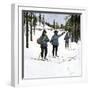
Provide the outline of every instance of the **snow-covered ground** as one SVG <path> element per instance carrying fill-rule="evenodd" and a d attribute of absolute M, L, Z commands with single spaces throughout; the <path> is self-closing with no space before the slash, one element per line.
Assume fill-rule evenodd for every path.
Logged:
<path fill-rule="evenodd" d="M 29 39 L 30 43 L 29 41 L 29 48 L 27 48 L 25 47 L 26 45 L 25 46 L 26 43 L 24 43 L 24 73 L 24 78 L 40 78 L 55 77 L 61 77 L 80 76 L 81 74 L 81 42 L 80 40 L 77 44 L 73 42 L 72 44 L 70 41 L 70 45 L 69 48 L 65 48 L 65 43 L 64 38 L 65 34 L 59 38 L 59 42 L 58 55 L 60 57 L 54 58 L 52 56 L 52 46 L 49 42 L 48 45 L 48 52 L 47 56 L 48 60 L 44 61 L 40 60 L 40 50 L 41 52 L 40 45 L 36 43 L 38 37 L 39 39 L 40 35 L 41 37 L 42 31 L 36 30 L 35 35 L 33 35 L 33 41 L 32 43 Z M 53 34 L 53 31 L 47 30 L 47 34 L 49 38 L 50 40 Z M 24 42 L 25 42 L 26 38 L 25 33 L 24 36 Z M 64 31 L 59 31 L 59 34 L 63 32 Z"/>

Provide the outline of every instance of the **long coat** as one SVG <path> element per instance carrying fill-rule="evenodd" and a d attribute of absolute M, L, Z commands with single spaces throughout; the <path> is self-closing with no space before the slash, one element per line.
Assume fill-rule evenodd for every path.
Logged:
<path fill-rule="evenodd" d="M 66 33 L 66 34 L 64 38 L 65 41 L 68 42 L 69 42 L 69 37 L 70 39 L 69 34 L 70 33 Z"/>
<path fill-rule="evenodd" d="M 42 36 L 37 40 L 38 42 L 41 46 L 42 47 L 47 47 L 47 43 L 49 42 L 49 39 L 47 35 L 43 36 Z"/>

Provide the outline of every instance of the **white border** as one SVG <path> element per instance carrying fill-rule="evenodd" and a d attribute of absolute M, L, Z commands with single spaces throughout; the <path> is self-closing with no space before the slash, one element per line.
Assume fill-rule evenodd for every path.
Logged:
<path fill-rule="evenodd" d="M 12 15 L 11 19 L 12 19 L 11 23 L 11 27 L 12 31 L 11 35 L 12 41 L 11 39 L 12 48 L 11 61 L 12 59 L 11 63 L 12 61 L 11 65 L 12 63 L 11 68 L 11 82 L 12 86 L 25 86 L 40 85 L 47 85 L 51 83 L 53 84 L 66 83 L 79 82 L 83 82 L 87 81 L 87 73 L 86 64 L 87 64 L 86 60 L 85 53 L 84 53 L 86 49 L 85 48 L 85 43 L 86 45 L 85 38 L 86 28 L 86 24 L 87 10 L 84 8 L 74 8 L 76 7 L 72 8 L 74 7 L 69 8 L 63 7 L 65 8 L 58 8 L 42 7 L 38 7 L 26 5 L 21 4 L 17 5 L 19 4 L 12 4 L 12 8 L 11 9 L 12 13 L 11 17 Z M 82 47 L 82 70 L 83 74 L 82 77 L 65 78 L 59 78 L 53 79 L 55 78 L 49 79 L 44 79 L 28 80 L 22 80 L 22 15 L 21 17 L 22 10 L 32 10 L 39 11 L 60 12 L 78 13 L 82 13 L 81 18 L 81 31 Z"/>

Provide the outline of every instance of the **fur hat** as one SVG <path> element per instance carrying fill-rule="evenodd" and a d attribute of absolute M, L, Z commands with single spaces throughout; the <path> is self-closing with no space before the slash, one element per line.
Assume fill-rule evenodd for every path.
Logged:
<path fill-rule="evenodd" d="M 55 30 L 54 32 L 55 34 L 59 32 Z"/>

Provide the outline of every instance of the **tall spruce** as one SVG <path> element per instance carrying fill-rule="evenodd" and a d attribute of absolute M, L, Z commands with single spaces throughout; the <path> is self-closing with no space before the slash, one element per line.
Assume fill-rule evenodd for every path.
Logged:
<path fill-rule="evenodd" d="M 55 30 L 55 24 L 56 26 L 55 18 L 53 21 L 53 27 Z"/>

